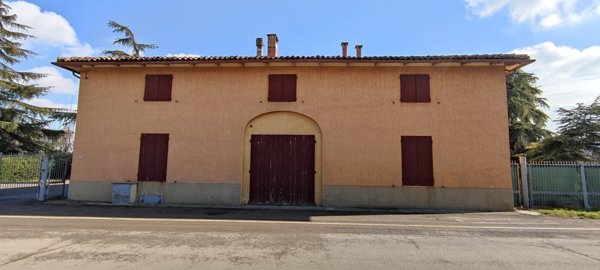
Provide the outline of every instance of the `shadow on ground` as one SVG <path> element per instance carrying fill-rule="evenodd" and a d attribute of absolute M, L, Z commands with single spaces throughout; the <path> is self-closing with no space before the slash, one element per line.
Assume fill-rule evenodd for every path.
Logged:
<path fill-rule="evenodd" d="M 243 220 L 265 220 L 288 221 L 310 221 L 312 217 L 323 216 L 405 215 L 424 214 L 432 214 L 464 213 L 468 211 L 456 211 L 396 209 L 392 210 L 384 209 L 328 209 L 316 207 L 286 207 L 282 208 L 272 207 L 262 207 L 252 206 L 232 208 L 219 208 L 195 206 L 119 206 L 81 203 L 65 201 L 53 201 L 41 202 L 29 200 L 2 200 L 0 204 L 0 216 L 53 216 L 57 217 L 66 216 L 89 217 L 138 218 L 198 219 Z"/>

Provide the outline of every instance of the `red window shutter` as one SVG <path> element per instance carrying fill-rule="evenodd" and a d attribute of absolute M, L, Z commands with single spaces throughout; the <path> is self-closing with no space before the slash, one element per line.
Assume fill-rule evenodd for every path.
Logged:
<path fill-rule="evenodd" d="M 418 137 L 418 162 L 418 175 L 419 185 L 426 186 L 433 186 L 434 179 L 433 178 L 432 150 L 432 138 L 427 136 Z"/>
<path fill-rule="evenodd" d="M 402 136 L 401 146 L 402 148 L 402 181 L 403 185 L 418 185 L 418 150 L 417 143 L 415 137 L 411 136 Z"/>
<path fill-rule="evenodd" d="M 158 99 L 159 85 L 159 76 L 157 75 L 146 75 L 145 82 L 144 101 L 157 101 Z"/>
<path fill-rule="evenodd" d="M 145 90 L 144 97 L 144 101 L 171 101 L 172 85 L 172 81 L 173 75 L 146 75 Z"/>
<path fill-rule="evenodd" d="M 296 75 L 282 75 L 283 79 L 283 101 L 296 101 L 296 83 L 297 79 Z"/>
<path fill-rule="evenodd" d="M 416 102 L 430 102 L 430 84 L 429 75 L 424 74 L 426 75 L 415 75 L 416 80 Z"/>
<path fill-rule="evenodd" d="M 296 83 L 297 79 L 295 74 L 270 74 L 269 77 L 269 84 L 268 101 L 275 102 L 290 102 L 296 101 Z"/>
<path fill-rule="evenodd" d="M 154 177 L 153 181 L 157 181 L 164 182 L 166 181 L 167 168 L 168 152 L 169 134 L 156 134 L 155 144 L 154 169 Z"/>
<path fill-rule="evenodd" d="M 138 181 L 159 181 L 163 182 L 166 181 L 167 162 L 169 134 L 141 134 L 140 151 L 140 155 L 138 167 Z"/>
<path fill-rule="evenodd" d="M 401 102 L 414 102 L 417 100 L 416 91 L 416 80 L 415 75 L 402 75 L 400 76 L 401 86 Z"/>
<path fill-rule="evenodd" d="M 400 76 L 401 84 L 401 102 L 430 102 L 430 82 L 429 75 L 425 74 L 404 74 Z"/>
<path fill-rule="evenodd" d="M 269 75 L 269 82 L 268 97 L 268 101 L 283 101 L 283 77 L 279 75 Z"/>
<path fill-rule="evenodd" d="M 153 173 L 152 162 L 152 157 L 155 155 L 154 152 L 155 137 L 150 134 L 142 134 L 140 141 L 140 152 L 138 168 L 138 181 L 149 181 Z"/>
<path fill-rule="evenodd" d="M 432 151 L 432 140 L 430 136 L 402 136 L 402 140 L 401 144 L 402 150 L 402 181 L 403 185 L 424 186 L 433 186 L 434 181 L 433 176 Z"/>
<path fill-rule="evenodd" d="M 161 75 L 159 76 L 158 89 L 158 96 L 157 100 L 160 101 L 171 101 L 172 86 L 172 82 L 173 76 L 171 75 Z"/>

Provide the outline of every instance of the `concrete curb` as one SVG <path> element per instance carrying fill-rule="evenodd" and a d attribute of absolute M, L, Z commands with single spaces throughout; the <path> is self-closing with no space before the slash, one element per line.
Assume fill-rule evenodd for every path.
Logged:
<path fill-rule="evenodd" d="M 515 209 L 517 213 L 524 215 L 534 216 L 538 216 L 542 215 L 541 213 L 533 211 L 527 210 L 525 210 Z"/>
<path fill-rule="evenodd" d="M 243 210 L 273 210 L 296 211 L 311 211 L 334 212 L 353 212 L 376 213 L 418 214 L 440 214 L 463 213 L 509 213 L 512 211 L 498 212 L 469 210 L 429 209 L 393 209 L 371 208 L 340 208 L 313 206 L 280 206 L 258 205 L 239 205 L 234 206 L 224 205 L 206 205 L 184 204 L 144 204 L 122 205 L 114 205 L 110 203 L 102 202 L 75 201 L 67 200 L 53 200 L 51 201 L 46 201 L 42 204 L 59 205 L 78 205 L 83 206 L 87 205 L 92 206 L 117 207 L 146 208 L 187 208 L 210 209 Z"/>

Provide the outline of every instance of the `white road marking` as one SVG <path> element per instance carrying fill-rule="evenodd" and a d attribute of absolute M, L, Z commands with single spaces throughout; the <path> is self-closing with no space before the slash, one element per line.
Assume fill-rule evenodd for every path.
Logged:
<path fill-rule="evenodd" d="M 0 219 L 37 219 L 60 220 L 87 220 L 92 221 L 96 220 L 113 221 L 140 221 L 163 222 L 205 223 L 227 223 L 250 224 L 266 224 L 289 225 L 311 225 L 334 226 L 352 226 L 375 227 L 419 228 L 466 229 L 491 229 L 514 230 L 544 230 L 567 231 L 600 231 L 600 227 L 594 227 L 590 228 L 582 227 L 533 227 L 511 226 L 477 226 L 455 225 L 441 225 L 419 224 L 394 224 L 372 223 L 340 222 L 324 222 L 302 221 L 283 221 L 261 220 L 239 220 L 217 219 L 184 219 L 162 218 L 135 218 L 113 217 L 96 217 L 74 216 L 15 216 L 7 215 L 5 216 L 0 216 Z"/>

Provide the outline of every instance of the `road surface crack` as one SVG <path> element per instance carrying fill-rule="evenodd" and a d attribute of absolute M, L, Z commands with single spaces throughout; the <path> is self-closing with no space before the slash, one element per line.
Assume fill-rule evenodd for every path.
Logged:
<path fill-rule="evenodd" d="M 547 242 L 548 245 L 562 251 L 566 252 L 571 253 L 585 257 L 596 261 L 600 261 L 600 259 L 593 257 L 584 253 L 578 252 L 569 248 L 562 246 L 549 242 Z"/>
<path fill-rule="evenodd" d="M 76 243 L 71 243 L 69 244 L 49 249 L 47 249 L 55 244 L 48 245 L 33 252 L 20 256 L 17 257 L 6 262 L 2 264 L 0 264 L 0 267 L 16 262 L 24 260 L 34 256 L 42 254 L 47 253 L 61 249 L 74 245 Z"/>
<path fill-rule="evenodd" d="M 406 236 L 405 237 L 406 241 L 407 240 L 412 244 L 413 244 L 416 249 L 420 250 L 420 246 L 416 243 L 416 241 Z"/>

